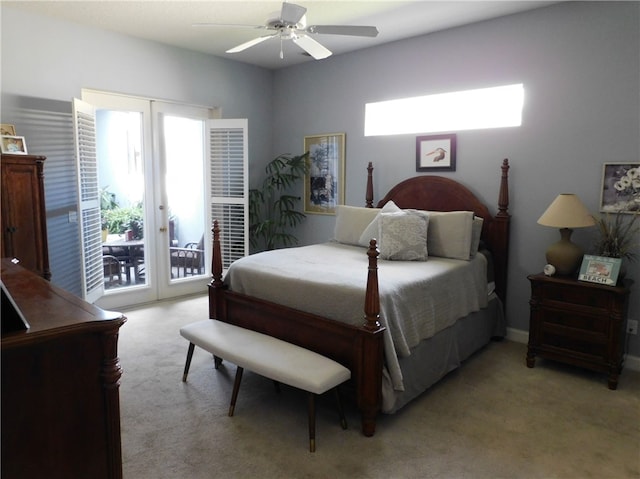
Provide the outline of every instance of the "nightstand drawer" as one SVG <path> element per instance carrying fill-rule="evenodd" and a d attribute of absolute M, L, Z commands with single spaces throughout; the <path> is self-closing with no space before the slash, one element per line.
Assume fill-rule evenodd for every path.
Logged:
<path fill-rule="evenodd" d="M 591 290 L 586 295 L 584 288 L 579 285 L 544 285 L 544 299 L 551 301 L 555 301 L 602 309 L 607 309 L 610 305 L 610 295 L 606 292 Z"/>
<path fill-rule="evenodd" d="M 594 358 L 598 358 L 602 359 L 607 357 L 608 350 L 607 349 L 608 345 L 606 341 L 592 341 L 587 338 L 569 337 L 563 334 L 558 334 L 553 331 L 542 331 L 542 340 L 543 348 L 548 347 L 553 347 L 565 351 L 570 354 L 575 353 L 580 353 Z"/>
<path fill-rule="evenodd" d="M 605 337 L 609 335 L 610 319 L 604 316 L 590 315 L 585 315 L 575 311 L 551 308 L 546 308 L 542 325 L 543 330 L 547 328 L 547 324 L 566 327 L 577 330 L 583 330 L 595 334 L 601 334 Z"/>

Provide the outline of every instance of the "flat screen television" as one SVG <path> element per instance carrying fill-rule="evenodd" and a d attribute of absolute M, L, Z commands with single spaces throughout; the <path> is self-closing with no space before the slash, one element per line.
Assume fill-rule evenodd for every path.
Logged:
<path fill-rule="evenodd" d="M 1 299 L 1 312 L 0 321 L 2 334 L 29 329 L 30 326 L 22 313 L 16 304 L 13 298 L 3 282 L 0 279 Z"/>

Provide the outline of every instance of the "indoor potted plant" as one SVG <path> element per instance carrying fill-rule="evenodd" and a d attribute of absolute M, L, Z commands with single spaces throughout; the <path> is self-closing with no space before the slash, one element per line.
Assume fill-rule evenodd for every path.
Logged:
<path fill-rule="evenodd" d="M 297 238 L 291 233 L 291 229 L 301 223 L 306 216 L 296 208 L 301 197 L 289 194 L 290 189 L 306 175 L 309 152 L 302 155 L 294 156 L 286 154 L 280 155 L 266 165 L 265 169 L 266 175 L 261 188 L 249 189 L 250 244 L 256 250 L 271 250 L 281 246 L 288 246 L 297 243 Z"/>

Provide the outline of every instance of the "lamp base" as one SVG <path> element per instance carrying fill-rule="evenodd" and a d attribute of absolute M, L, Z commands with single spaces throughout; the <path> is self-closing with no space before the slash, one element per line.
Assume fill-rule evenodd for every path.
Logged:
<path fill-rule="evenodd" d="M 548 263 L 553 265 L 556 269 L 556 273 L 560 275 L 570 275 L 576 272 L 580 266 L 583 255 L 583 250 L 577 245 L 569 240 L 572 233 L 572 229 L 566 228 L 560 228 L 561 239 L 549 246 L 546 252 L 546 259 Z"/>

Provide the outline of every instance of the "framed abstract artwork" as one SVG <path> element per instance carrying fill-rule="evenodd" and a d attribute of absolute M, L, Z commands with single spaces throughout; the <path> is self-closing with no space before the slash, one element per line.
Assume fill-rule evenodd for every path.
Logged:
<path fill-rule="evenodd" d="M 309 152 L 308 167 L 305 177 L 305 192 L 304 209 L 305 213 L 324 214 L 335 214 L 336 206 L 340 204 L 344 204 L 345 188 L 345 133 L 334 133 L 330 134 L 308 136 L 304 136 L 304 152 Z"/>

